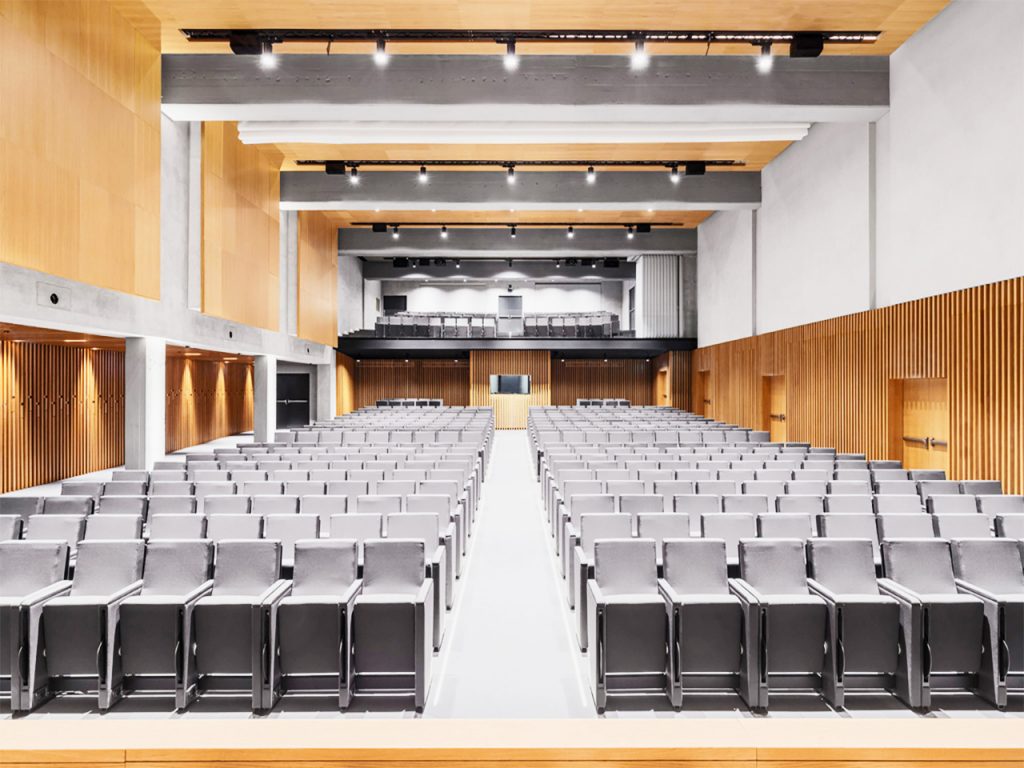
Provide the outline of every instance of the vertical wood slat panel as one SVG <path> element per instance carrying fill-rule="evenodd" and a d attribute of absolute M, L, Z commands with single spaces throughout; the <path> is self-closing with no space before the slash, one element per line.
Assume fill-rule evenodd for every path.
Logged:
<path fill-rule="evenodd" d="M 1024 278 L 1018 278 L 699 349 L 693 353 L 693 379 L 702 371 L 710 371 L 710 415 L 722 420 L 756 428 L 764 422 L 761 388 L 763 375 L 786 375 L 788 438 L 865 454 L 873 459 L 890 458 L 890 390 L 895 379 L 936 378 L 948 381 L 950 417 L 950 476 L 954 479 L 999 479 L 1007 493 L 1024 493 Z"/>
<path fill-rule="evenodd" d="M 351 361 L 353 365 L 354 396 L 353 401 L 355 409 L 374 405 L 377 400 L 395 398 L 441 398 L 446 405 L 465 406 L 470 402 L 470 387 L 469 364 L 466 360 L 413 359 L 409 360 L 369 360 Z"/>
<path fill-rule="evenodd" d="M 312 340 L 332 347 L 337 344 L 337 277 L 338 227 L 323 213 L 315 211 L 298 211 L 298 228 L 297 271 L 297 335 L 301 338 Z"/>
<path fill-rule="evenodd" d="M 340 353 L 336 353 L 336 396 L 337 406 L 336 411 L 338 415 L 344 415 L 356 409 L 356 364 L 354 359 L 347 355 Z"/>
<path fill-rule="evenodd" d="M 62 345 L 0 341 L 0 493 L 19 489 L 120 465 L 124 463 L 124 352 L 119 350 L 98 350 Z"/>
<path fill-rule="evenodd" d="M 626 398 L 634 405 L 653 405 L 653 377 L 654 365 L 649 359 L 613 359 L 606 361 L 595 359 L 561 359 L 551 361 L 551 405 L 575 405 L 578 398 Z"/>
<path fill-rule="evenodd" d="M 470 400 L 469 405 L 493 407 L 495 414 L 495 428 L 500 429 L 526 429 L 529 406 L 551 405 L 551 394 L 552 365 L 550 352 L 543 350 L 472 350 L 470 354 Z M 531 375 L 531 393 L 527 395 L 491 395 L 489 378 L 492 374 L 515 375 Z"/>
<path fill-rule="evenodd" d="M 166 363 L 166 451 L 171 452 L 218 438 L 253 430 L 253 368 L 249 363 L 196 360 L 183 357 L 168 357 Z"/>

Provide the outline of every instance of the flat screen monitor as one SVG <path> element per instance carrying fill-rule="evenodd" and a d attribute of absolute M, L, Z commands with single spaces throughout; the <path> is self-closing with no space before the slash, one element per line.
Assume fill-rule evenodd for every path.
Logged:
<path fill-rule="evenodd" d="M 527 375 L 490 375 L 490 390 L 491 394 L 520 394 L 525 395 L 530 393 L 531 376 Z"/>

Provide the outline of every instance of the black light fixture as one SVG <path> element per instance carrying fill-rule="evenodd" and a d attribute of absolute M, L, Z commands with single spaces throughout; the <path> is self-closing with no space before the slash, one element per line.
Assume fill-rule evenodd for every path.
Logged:
<path fill-rule="evenodd" d="M 438 257 L 433 260 L 434 266 L 444 266 L 447 264 L 447 260 L 442 257 Z"/>
<path fill-rule="evenodd" d="M 588 166 L 586 174 L 586 181 L 592 185 L 596 180 L 596 174 L 594 166 L 590 165 L 592 166 Z"/>
<path fill-rule="evenodd" d="M 454 263 L 455 263 L 455 268 L 457 269 L 461 269 L 461 260 L 456 259 Z"/>
<path fill-rule="evenodd" d="M 518 69 L 519 63 L 519 58 L 516 52 L 516 44 L 515 39 L 510 39 L 506 44 L 506 52 L 503 60 L 503 64 L 506 71 L 512 72 Z"/>
<path fill-rule="evenodd" d="M 429 267 L 431 263 L 431 258 L 421 257 L 418 261 L 419 266 Z"/>
<path fill-rule="evenodd" d="M 627 229 L 626 238 L 632 240 L 634 237 L 634 229 L 632 225 L 627 225 Z"/>
<path fill-rule="evenodd" d="M 440 236 L 443 240 L 448 238 L 448 230 L 446 225 L 442 225 L 440 232 Z"/>
<path fill-rule="evenodd" d="M 700 161 L 686 162 L 684 166 L 685 176 L 696 176 L 705 175 L 706 173 L 707 163 Z"/>
<path fill-rule="evenodd" d="M 620 264 L 620 260 L 617 258 L 605 258 L 602 265 L 606 268 L 613 269 L 619 268 Z"/>
<path fill-rule="evenodd" d="M 517 230 L 516 225 L 512 224 L 510 230 L 510 235 L 512 239 L 516 238 L 517 234 Z M 511 260 L 509 260 L 509 266 L 511 266 Z"/>
<path fill-rule="evenodd" d="M 273 43 L 267 39 L 261 42 L 261 49 L 259 62 L 262 69 L 267 70 L 271 70 L 276 68 L 278 63 L 276 55 L 273 52 Z"/>
<path fill-rule="evenodd" d="M 669 178 L 672 183 L 679 183 L 680 178 L 678 165 L 671 165 L 670 168 Z"/>
<path fill-rule="evenodd" d="M 328 175 L 346 175 L 346 163 L 339 161 L 326 161 L 324 164 L 324 172 Z"/>
<path fill-rule="evenodd" d="M 507 182 L 510 184 L 515 184 L 516 179 L 515 176 L 515 164 L 509 164 L 507 171 Z"/>
<path fill-rule="evenodd" d="M 405 257 L 398 257 L 393 260 L 393 268 L 408 268 L 410 265 L 409 259 Z"/>
<path fill-rule="evenodd" d="M 383 67 L 387 65 L 389 58 L 386 48 L 386 41 L 382 38 L 376 39 L 375 50 L 373 57 L 375 64 L 379 67 Z"/>
<path fill-rule="evenodd" d="M 791 58 L 811 58 L 820 56 L 823 50 L 825 39 L 824 34 L 819 32 L 797 32 L 793 36 L 791 41 L 789 54 Z"/>
<path fill-rule="evenodd" d="M 566 235 L 568 239 L 573 239 L 574 237 L 574 227 L 570 224 L 567 229 L 567 231 Z"/>
<path fill-rule="evenodd" d="M 387 225 L 384 223 L 375 222 L 371 224 L 371 228 L 372 232 L 377 233 L 387 233 Z"/>
<path fill-rule="evenodd" d="M 232 33 L 228 36 L 228 41 L 231 52 L 236 55 L 260 55 L 263 51 L 262 42 L 257 32 L 238 32 Z"/>
<path fill-rule="evenodd" d="M 578 259 L 574 258 L 568 258 L 566 261 L 566 265 L 570 267 L 573 267 L 578 265 L 579 263 Z"/>
<path fill-rule="evenodd" d="M 560 261 L 556 259 L 555 262 L 555 267 L 556 269 L 560 269 L 561 265 L 561 262 Z"/>
<path fill-rule="evenodd" d="M 399 239 L 399 224 L 398 226 L 397 224 L 392 226 L 392 238 L 396 240 Z"/>
<path fill-rule="evenodd" d="M 419 169 L 418 177 L 419 183 L 425 183 L 428 181 L 428 177 L 427 170 L 425 165 L 421 165 Z"/>
<path fill-rule="evenodd" d="M 757 70 L 760 74 L 767 74 L 771 72 L 774 64 L 774 57 L 772 53 L 772 46 L 771 42 L 762 42 L 760 45 L 760 52 L 756 59 L 755 65 Z"/>
<path fill-rule="evenodd" d="M 634 50 L 631 56 L 631 68 L 638 71 L 646 69 L 648 67 L 650 60 L 646 50 L 646 42 L 643 37 L 639 37 L 634 42 Z"/>
<path fill-rule="evenodd" d="M 358 171 L 358 167 L 353 165 L 350 173 L 349 180 L 352 185 L 357 185 L 360 183 L 360 179 Z"/>

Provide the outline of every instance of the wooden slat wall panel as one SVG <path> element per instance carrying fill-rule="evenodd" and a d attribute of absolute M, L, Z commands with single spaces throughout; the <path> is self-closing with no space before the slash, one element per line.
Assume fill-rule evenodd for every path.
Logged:
<path fill-rule="evenodd" d="M 0 232 L 0 261 L 101 287 L 156 299 L 160 292 L 160 51 L 104 0 L 85 2 L 49 0 L 45 2 L 0 2 Z"/>
<path fill-rule="evenodd" d="M 470 405 L 493 407 L 495 414 L 495 427 L 499 429 L 526 429 L 529 406 L 551 406 L 551 355 L 548 351 L 502 350 L 472 350 L 470 354 Z M 490 395 L 490 374 L 527 375 L 531 377 L 531 395 Z"/>
<path fill-rule="evenodd" d="M 706 413 L 722 420 L 755 427 L 763 423 L 762 376 L 777 374 L 786 375 L 788 438 L 867 454 L 872 459 L 889 458 L 889 381 L 910 378 L 946 378 L 950 396 L 950 471 L 953 479 L 1000 479 L 1007 493 L 1024 493 L 1024 277 L 703 348 L 694 352 L 694 371 L 710 371 L 711 403 Z"/>
<path fill-rule="evenodd" d="M 271 330 L 279 329 L 279 180 L 280 156 L 272 148 L 244 145 L 238 140 L 236 123 L 204 122 L 202 133 L 202 257 L 203 313 Z"/>
<path fill-rule="evenodd" d="M 124 464 L 124 352 L 114 350 L 95 350 L 59 345 L 0 341 L 0 493 L 28 487 Z"/>
<path fill-rule="evenodd" d="M 398 360 L 361 360 L 355 363 L 355 392 L 354 403 L 356 408 L 374 405 L 377 400 L 391 398 L 442 398 L 446 405 L 464 406 L 469 405 L 469 363 L 464 360 L 413 359 L 408 361 Z"/>
<path fill-rule="evenodd" d="M 653 405 L 653 363 L 647 359 L 611 359 L 606 362 L 598 359 L 558 359 L 551 362 L 552 384 L 552 405 L 575 405 L 578 398 L 625 398 L 635 405 Z"/>
<path fill-rule="evenodd" d="M 218 438 L 253 430 L 253 365 L 246 363 L 197 360 L 180 357 L 168 357 L 166 363 L 166 451 L 171 452 Z"/>
<path fill-rule="evenodd" d="M 298 251 L 297 255 L 298 287 L 298 336 L 334 347 L 337 343 L 338 334 L 337 321 L 337 283 L 338 227 L 326 215 L 315 211 L 298 211 Z"/>
<path fill-rule="evenodd" d="M 336 353 L 336 411 L 338 415 L 344 415 L 356 409 L 356 378 L 355 360 L 349 356 L 341 353 Z"/>
<path fill-rule="evenodd" d="M 692 410 L 692 353 L 684 350 L 674 350 L 666 352 L 654 359 L 651 368 L 651 404 L 662 404 L 656 402 L 656 385 L 655 378 L 659 370 L 665 368 L 669 369 L 670 393 L 670 401 L 666 404 L 672 407 L 687 410 Z"/>

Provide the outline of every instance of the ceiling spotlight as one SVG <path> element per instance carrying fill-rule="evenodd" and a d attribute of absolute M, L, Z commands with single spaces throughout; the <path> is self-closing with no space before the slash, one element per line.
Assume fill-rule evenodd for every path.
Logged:
<path fill-rule="evenodd" d="M 638 71 L 643 70 L 647 68 L 650 60 L 646 50 L 645 40 L 639 37 L 634 43 L 634 50 L 631 56 L 631 69 Z"/>
<path fill-rule="evenodd" d="M 774 58 L 771 50 L 772 46 L 770 42 L 763 42 L 760 47 L 760 53 L 756 59 L 756 68 L 759 73 L 764 74 L 770 73 L 773 67 Z"/>
<path fill-rule="evenodd" d="M 594 269 L 596 269 L 597 265 L 596 262 L 592 262 L 591 264 L 591 268 Z"/>
<path fill-rule="evenodd" d="M 457 269 L 461 269 L 461 261 L 459 260 L 455 260 L 455 268 Z M 442 229 L 446 232 L 446 227 Z"/>
<path fill-rule="evenodd" d="M 508 268 L 512 268 L 513 264 L 513 262 L 511 258 L 508 258 L 506 261 Z"/>
<path fill-rule="evenodd" d="M 627 228 L 627 235 L 626 233 L 627 239 L 633 240 L 634 236 L 634 230 L 632 225 L 628 225 Z"/>
<path fill-rule="evenodd" d="M 446 226 L 442 225 L 440 232 L 440 236 L 443 240 L 448 238 L 448 231 Z"/>
<path fill-rule="evenodd" d="M 516 53 L 516 45 L 515 40 L 509 40 L 506 44 L 506 51 L 503 62 L 506 71 L 512 72 L 518 69 L 519 63 L 519 58 Z"/>
<path fill-rule="evenodd" d="M 392 238 L 397 240 L 398 238 L 399 240 L 399 225 L 393 225 L 392 228 Z"/>
<path fill-rule="evenodd" d="M 589 166 L 586 173 L 586 182 L 593 184 L 596 180 L 596 175 L 595 170 L 593 166 Z"/>
<path fill-rule="evenodd" d="M 389 55 L 386 50 L 386 41 L 383 39 L 377 39 L 375 50 L 373 57 L 375 64 L 379 67 L 383 67 L 387 65 L 389 59 Z"/>
<path fill-rule="evenodd" d="M 515 184 L 516 179 L 515 176 L 515 165 L 509 165 L 507 172 L 507 182 L 510 184 Z"/>
<path fill-rule="evenodd" d="M 352 166 L 349 178 L 350 184 L 354 185 L 358 185 L 360 182 L 360 178 L 358 173 L 358 169 L 356 166 Z"/>
<path fill-rule="evenodd" d="M 567 238 L 571 239 L 574 238 L 574 227 L 570 224 L 567 229 Z"/>
<path fill-rule="evenodd" d="M 259 60 L 260 67 L 265 70 L 271 70 L 276 68 L 278 63 L 277 58 L 273 52 L 273 44 L 269 41 L 263 41 L 261 45 L 261 52 Z"/>
<path fill-rule="evenodd" d="M 679 183 L 680 177 L 679 173 L 679 169 L 677 165 L 672 165 L 670 169 L 670 181 L 673 183 Z"/>
<path fill-rule="evenodd" d="M 557 260 L 555 262 L 555 267 L 556 269 L 560 269 L 561 265 L 561 262 Z"/>
<path fill-rule="evenodd" d="M 512 239 L 516 238 L 517 234 L 517 230 L 516 225 L 512 224 L 510 230 L 510 235 Z M 509 266 L 511 266 L 511 260 L 509 260 Z"/>
<path fill-rule="evenodd" d="M 425 183 L 428 181 L 428 177 L 427 170 L 425 165 L 421 165 L 419 170 L 418 179 L 420 183 Z"/>

